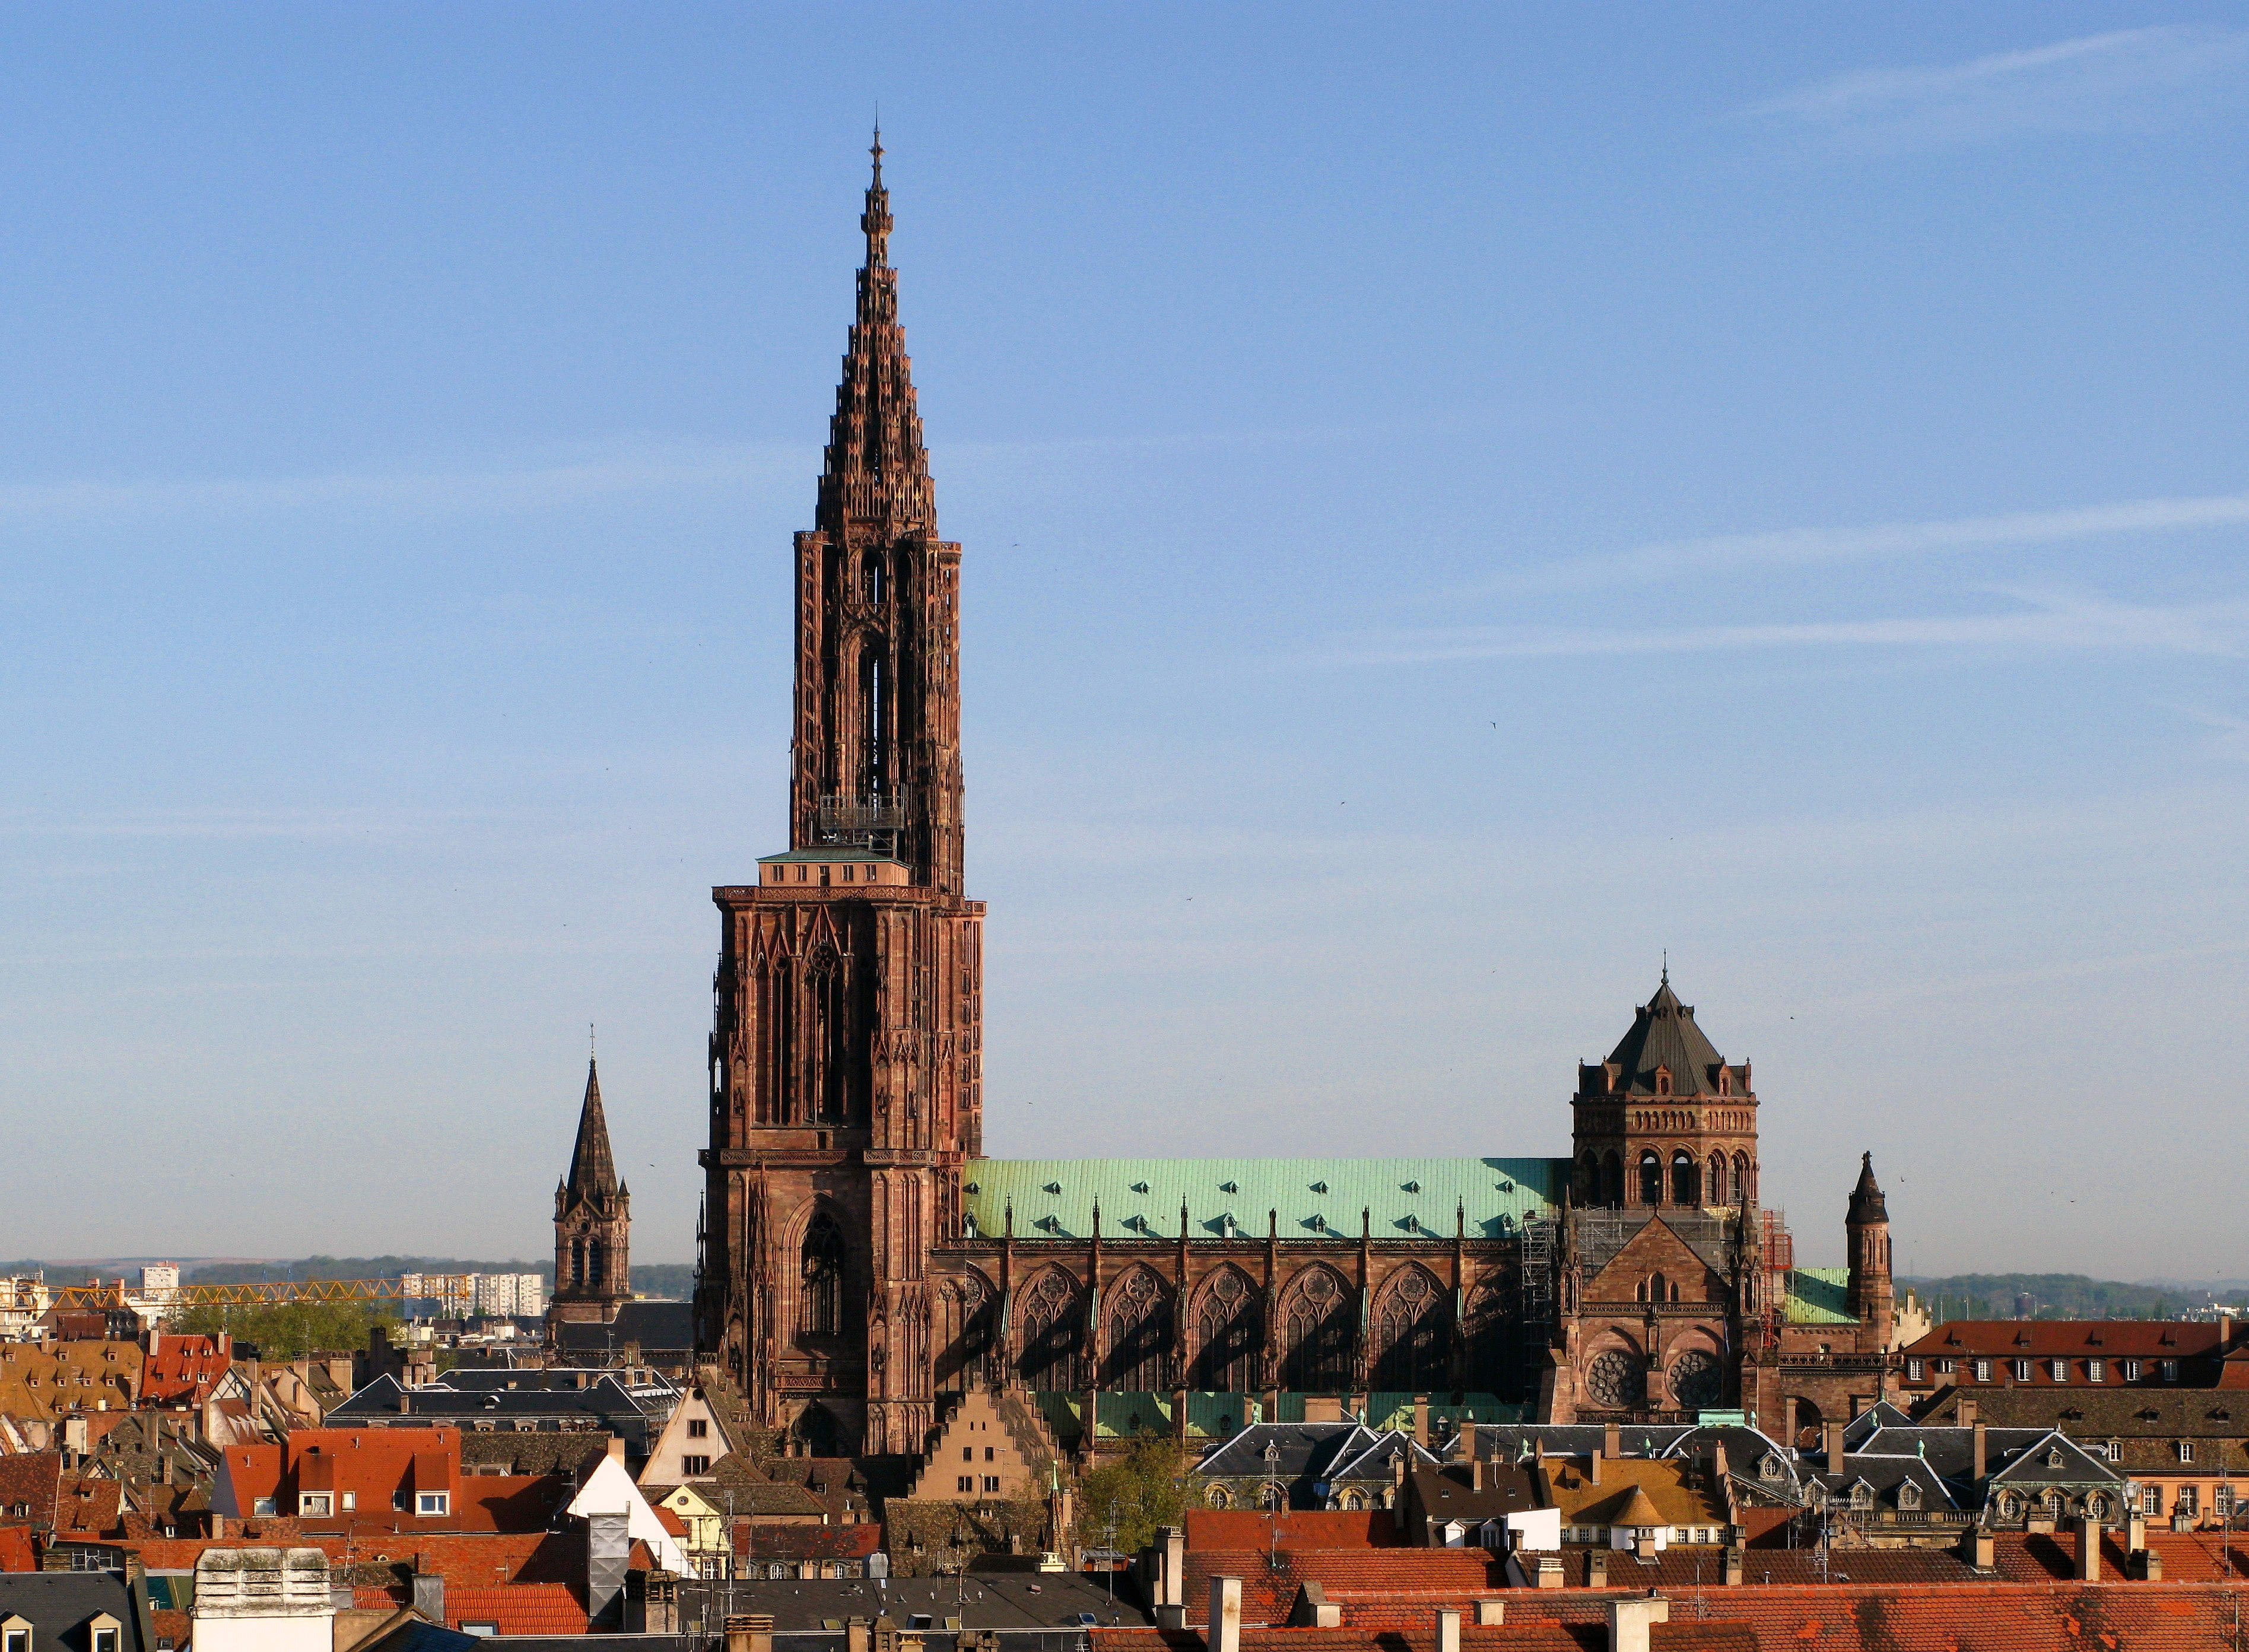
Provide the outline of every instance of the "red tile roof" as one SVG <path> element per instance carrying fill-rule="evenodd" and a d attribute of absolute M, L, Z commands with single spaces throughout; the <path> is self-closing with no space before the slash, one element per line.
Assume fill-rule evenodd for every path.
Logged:
<path fill-rule="evenodd" d="M 39 1570 L 39 1563 L 29 1526 L 24 1525 L 0 1527 L 0 1572 L 26 1572 Z"/>
<path fill-rule="evenodd" d="M 2181 1359 L 2216 1355 L 2219 1351 L 2219 1326 L 2214 1323 L 2152 1320 L 2042 1321 L 2035 1320 L 1958 1321 L 1940 1325 L 1903 1350 L 1907 1355 L 1932 1358 L 2105 1358 Z"/>
<path fill-rule="evenodd" d="M 1188 1549 L 1264 1550 L 1270 1545 L 1283 1549 L 1318 1549 L 1399 1546 L 1400 1540 L 1389 1511 L 1289 1511 L 1277 1516 L 1257 1511 L 1188 1510 L 1184 1519 Z"/>
<path fill-rule="evenodd" d="M 1482 1548 L 1392 1548 L 1352 1550 L 1242 1551 L 1190 1550 L 1186 1555 L 1185 1604 L 1189 1622 L 1207 1621 L 1210 1577 L 1232 1576 L 1243 1579 L 1243 1622 L 1283 1623 L 1303 1582 L 1318 1581 L 1332 1600 L 1361 1602 L 1424 1600 L 1434 1607 L 1505 1588 L 1504 1570 Z"/>
<path fill-rule="evenodd" d="M 230 1366 L 230 1337 L 158 1333 L 154 1349 L 143 1361 L 140 1401 L 142 1405 L 200 1403 Z"/>
<path fill-rule="evenodd" d="M 442 1535 L 386 1532 L 357 1529 L 347 1538 L 340 1533 L 286 1536 L 286 1543 L 320 1548 L 333 1564 L 402 1562 L 466 1586 L 485 1587 L 519 1583 L 574 1583 L 584 1578 L 587 1541 L 582 1529 L 561 1532 Z M 224 1538 L 126 1539 L 121 1547 L 141 1557 L 144 1566 L 152 1570 L 193 1570 L 198 1557 L 209 1548 L 241 1546 L 245 1538 L 231 1534 Z M 279 1522 L 260 1522 L 261 1527 L 278 1525 Z"/>
<path fill-rule="evenodd" d="M 524 1584 L 499 1587 L 457 1587 L 449 1582 L 445 1608 L 450 1626 L 457 1629 L 470 1622 L 494 1622 L 499 1635 L 582 1635 L 588 1631 L 588 1615 L 583 1600 L 567 1586 L 561 1583 Z"/>
<path fill-rule="evenodd" d="M 57 1451 L 0 1456 L 0 1525 L 51 1525 L 61 1480 L 61 1456 Z"/>
<path fill-rule="evenodd" d="M 880 1549 L 882 1528 L 878 1524 L 810 1525 L 739 1522 L 733 1531 L 733 1549 L 738 1555 L 753 1555 L 760 1560 L 786 1560 L 863 1559 Z"/>
<path fill-rule="evenodd" d="M 2237 1534 L 2228 1541 L 2225 1534 L 2149 1531 L 2145 1538 L 2148 1548 L 2161 1559 L 2163 1583 L 2249 1580 L 2249 1534 Z M 1994 1567 L 2006 1580 L 2026 1582 L 2075 1578 L 2079 1538 L 2076 1533 L 2034 1534 L 2003 1532 L 1994 1533 Z M 2124 1532 L 2108 1528 L 2101 1535 L 2101 1577 L 2106 1583 L 2124 1580 L 2127 1559 Z"/>
<path fill-rule="evenodd" d="M 2239 1588 L 2195 1583 L 2170 1586 L 2067 1586 L 2047 1583 L 1907 1587 L 1863 1585 L 1669 1593 L 1671 1621 L 1654 1628 L 1650 1641 L 1654 1652 L 2213 1652 L 2234 1645 L 2236 1607 L 2246 1604 Z M 1506 1597 L 1507 1624 L 1462 1627 L 1462 1652 L 1605 1649 L 1609 1594 L 1515 1590 Z M 1434 1652 L 1434 1616 L 1436 1600 L 1418 1624 L 1358 1625 L 1347 1606 L 1342 1628 L 1329 1630 L 1244 1628 L 1242 1652 Z M 1202 1652 L 1203 1636 L 1193 1631 L 1097 1628 L 1090 1632 L 1094 1652 Z"/>

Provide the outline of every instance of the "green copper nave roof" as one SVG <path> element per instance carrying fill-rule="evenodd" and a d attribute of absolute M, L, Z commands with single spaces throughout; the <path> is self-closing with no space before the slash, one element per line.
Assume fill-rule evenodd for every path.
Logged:
<path fill-rule="evenodd" d="M 1846 1268 L 1792 1269 L 1788 1276 L 1785 1318 L 1789 1323 L 1816 1325 L 1856 1325 L 1857 1319 L 1847 1311 L 1849 1269 Z"/>
<path fill-rule="evenodd" d="M 1569 1171 L 1567 1160 L 1486 1158 L 1259 1159 L 1236 1160 L 977 1160 L 964 1167 L 964 1205 L 980 1235 L 1000 1236 L 1012 1205 L 1015 1236 L 1026 1242 L 1090 1238 L 1097 1202 L 1104 1239 L 1179 1238 L 1183 1201 L 1191 1240 L 1223 1240 L 1230 1216 L 1235 1237 L 1263 1240 L 1273 1211 L 1283 1239 L 1358 1241 L 1363 1210 L 1371 1212 L 1373 1238 L 1452 1238 L 1460 1210 L 1469 1238 L 1499 1237 L 1517 1231 L 1525 1217 L 1553 1215 Z"/>

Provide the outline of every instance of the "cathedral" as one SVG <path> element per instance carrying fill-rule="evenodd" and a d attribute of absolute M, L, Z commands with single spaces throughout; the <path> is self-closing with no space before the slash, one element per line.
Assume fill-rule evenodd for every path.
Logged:
<path fill-rule="evenodd" d="M 757 1417 L 813 1454 L 918 1453 L 959 1395 L 1008 1389 L 1038 1407 L 1059 1440 L 1089 1449 L 1152 1432 L 1185 1441 L 1221 1436 L 1250 1421 L 1405 1415 L 1418 1399 L 1455 1420 L 1654 1421 L 1743 1414 L 1785 1438 L 1859 1410 L 1891 1388 L 1892 1306 L 1887 1212 L 1868 1157 L 1847 1204 L 1847 1269 L 1796 1270 L 1786 1225 L 1762 1200 L 1750 1066 L 1727 1061 L 1665 975 L 1605 1062 L 1578 1070 L 1568 1157 L 1023 1160 L 986 1158 L 980 1128 L 981 904 L 967 896 L 959 734 L 961 547 L 941 539 L 887 245 L 892 227 L 878 141 L 863 216 L 865 258 L 810 530 L 794 537 L 795 652 L 787 847 L 759 861 L 755 880 L 712 891 L 720 919 L 695 1323 L 698 1352 L 735 1379 Z M 558 1192 L 558 1298 L 598 1314 L 610 1278 L 622 1289 L 623 1191 L 608 1168 L 602 1160 Z"/>

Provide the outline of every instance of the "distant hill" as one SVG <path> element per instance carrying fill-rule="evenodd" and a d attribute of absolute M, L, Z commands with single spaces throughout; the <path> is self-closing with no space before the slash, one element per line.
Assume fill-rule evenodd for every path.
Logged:
<path fill-rule="evenodd" d="M 406 1273 L 537 1273 L 553 1288 L 554 1270 L 552 1260 L 482 1260 L 454 1257 L 393 1255 L 343 1257 L 319 1255 L 292 1259 L 233 1260 L 182 1265 L 183 1285 L 218 1285 L 294 1280 L 348 1280 L 392 1278 Z M 41 1272 L 51 1288 L 126 1279 L 138 1287 L 139 1263 L 53 1263 L 31 1257 L 0 1262 L 0 1277 L 17 1273 Z M 634 1291 L 657 1298 L 687 1299 L 692 1296 L 694 1269 L 690 1263 L 634 1263 L 629 1271 Z"/>
<path fill-rule="evenodd" d="M 1910 1286 L 1936 1320 L 2014 1318 L 2019 1295 L 2033 1298 L 2033 1317 L 2044 1319 L 2148 1319 L 2172 1318 L 2211 1301 L 2211 1287 L 2173 1284 L 2149 1284 L 2101 1280 L 2080 1274 L 1998 1273 L 1900 1279 L 1900 1286 Z M 2240 1300 L 2240 1292 L 2221 1292 L 2220 1300 Z"/>

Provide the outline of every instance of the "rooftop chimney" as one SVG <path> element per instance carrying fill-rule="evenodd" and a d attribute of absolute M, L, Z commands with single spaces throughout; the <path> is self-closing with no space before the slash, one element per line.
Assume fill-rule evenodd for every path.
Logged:
<path fill-rule="evenodd" d="M 1436 1615 L 1436 1652 L 1461 1652 L 1462 1614 L 1456 1609 L 1440 1609 Z"/>
<path fill-rule="evenodd" d="M 1486 1489 L 1486 1470 L 1484 1462 L 1481 1457 L 1471 1461 L 1471 1484 L 1474 1490 L 1481 1492 Z"/>
<path fill-rule="evenodd" d="M 1602 1465 L 1604 1459 L 1600 1453 L 1597 1452 L 1591 1455 L 1589 1458 L 1587 1475 L 1588 1483 L 1594 1485 L 1602 1484 Z"/>
<path fill-rule="evenodd" d="M 1743 1581 L 1745 1558 L 1744 1552 L 1741 1547 L 1730 1545 L 1723 1552 L 1723 1581 L 1727 1586 L 1741 1586 Z"/>
<path fill-rule="evenodd" d="M 1986 1425 L 1978 1421 L 1972 1427 L 1972 1473 L 1974 1480 L 1980 1482 L 1987 1477 L 1988 1436 Z"/>
<path fill-rule="evenodd" d="M 1210 1580 L 1208 1621 L 1206 1633 L 1206 1652 L 1241 1652 L 1241 1580 L 1239 1577 L 1213 1576 Z"/>
<path fill-rule="evenodd" d="M 1609 1652 L 1651 1652 L 1651 1625 L 1668 1622 L 1668 1599 L 1652 1595 L 1612 1600 L 1609 1608 Z"/>
<path fill-rule="evenodd" d="M 1979 1416 L 1979 1402 L 1973 1398 L 1963 1397 L 1957 1401 L 1956 1408 L 1956 1417 L 1958 1426 L 1971 1427 L 1975 1425 Z"/>
<path fill-rule="evenodd" d="M 1184 1607 L 1184 1564 L 1186 1543 L 1184 1528 L 1178 1526 L 1166 1526 L 1157 1534 L 1160 1546 L 1159 1605 Z"/>
<path fill-rule="evenodd" d="M 1613 1421 L 1606 1424 L 1604 1430 L 1603 1455 L 1612 1458 L 1620 1458 L 1622 1455 L 1620 1438 L 1620 1424 Z"/>
<path fill-rule="evenodd" d="M 1475 1621 L 1479 1626 L 1492 1626 L 1503 1624 L 1505 1621 L 1505 1603 L 1503 1600 L 1485 1599 L 1475 1602 Z"/>
<path fill-rule="evenodd" d="M 1832 1474 L 1840 1475 L 1845 1472 L 1847 1459 L 1845 1442 L 1846 1424 L 1839 1421 L 1829 1421 L 1825 1425 L 1826 1441 L 1826 1470 Z"/>
<path fill-rule="evenodd" d="M 1413 1436 L 1415 1444 L 1426 1451 L 1429 1448 L 1429 1401 L 1427 1394 L 1415 1394 L 1413 1399 Z"/>
<path fill-rule="evenodd" d="M 2100 1546 L 2101 1528 L 2099 1519 L 2088 1515 L 2080 1519 L 2076 1577 L 2080 1581 L 2096 1584 L 2100 1580 Z"/>

